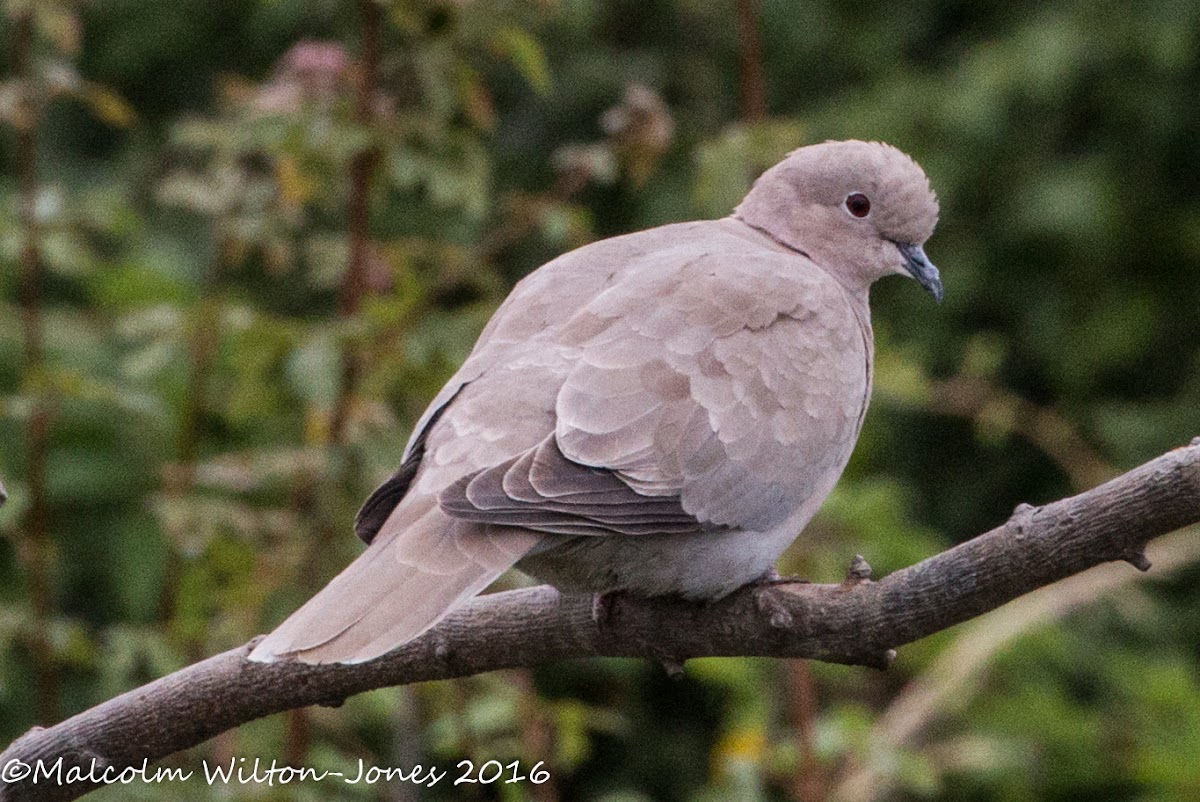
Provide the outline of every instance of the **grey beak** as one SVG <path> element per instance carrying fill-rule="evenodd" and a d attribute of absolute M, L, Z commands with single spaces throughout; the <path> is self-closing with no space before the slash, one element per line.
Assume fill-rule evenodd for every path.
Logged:
<path fill-rule="evenodd" d="M 905 260 L 905 268 L 933 297 L 940 304 L 943 299 L 944 291 L 938 270 L 929 260 L 922 248 L 918 245 L 904 244 L 896 244 Z"/>

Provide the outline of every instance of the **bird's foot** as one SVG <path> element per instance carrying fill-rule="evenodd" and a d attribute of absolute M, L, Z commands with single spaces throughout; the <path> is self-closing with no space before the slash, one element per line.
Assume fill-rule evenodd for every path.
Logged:
<path fill-rule="evenodd" d="M 810 584 L 810 581 L 795 575 L 780 575 L 776 569 L 772 567 L 761 577 L 753 582 L 752 584 L 759 587 L 770 587 L 799 584 Z"/>
<path fill-rule="evenodd" d="M 800 584 L 809 584 L 808 581 L 795 576 L 782 576 L 772 567 L 770 570 L 752 584 L 755 604 L 759 612 L 767 618 L 772 627 L 783 629 L 792 625 L 793 617 L 789 609 L 773 590 L 780 586 Z"/>
<path fill-rule="evenodd" d="M 685 670 L 684 661 L 672 658 L 659 656 L 656 661 L 666 674 L 669 679 L 678 681 L 685 677 Z"/>
<path fill-rule="evenodd" d="M 598 592 L 593 594 L 591 616 L 598 629 L 603 629 L 612 622 L 618 599 L 627 592 L 619 589 L 614 591 Z"/>

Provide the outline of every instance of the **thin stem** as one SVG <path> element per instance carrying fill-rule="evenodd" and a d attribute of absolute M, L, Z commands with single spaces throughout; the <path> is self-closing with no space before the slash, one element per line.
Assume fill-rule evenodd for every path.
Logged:
<path fill-rule="evenodd" d="M 284 738 L 283 755 L 286 764 L 295 766 L 305 764 L 311 747 L 311 729 L 309 708 L 298 708 L 287 712 Z"/>
<path fill-rule="evenodd" d="M 206 412 L 208 386 L 219 338 L 220 305 L 216 296 L 216 289 L 231 246 L 226 236 L 222 232 L 222 223 L 218 221 L 215 253 L 202 280 L 200 295 L 192 317 L 189 344 L 189 360 L 191 372 L 189 379 L 189 393 L 185 403 L 180 430 L 181 437 L 178 455 L 180 467 L 184 472 L 181 483 L 183 490 L 190 490 L 194 480 L 195 464 L 198 457 L 202 437 L 203 419 Z"/>
<path fill-rule="evenodd" d="M 337 315 L 344 323 L 358 314 L 367 291 L 367 266 L 370 244 L 370 187 L 378 159 L 377 149 L 371 148 L 357 155 L 351 164 L 348 219 L 349 259 L 340 289 Z M 355 100 L 355 120 L 360 126 L 369 127 L 374 119 L 374 101 L 377 91 L 383 20 L 382 8 L 373 0 L 359 0 L 359 8 L 362 21 L 361 64 Z M 344 450 L 347 425 L 362 373 L 362 355 L 357 343 L 346 342 L 342 353 L 340 382 L 332 412 L 326 445 L 333 456 Z M 329 515 L 327 505 L 314 504 L 317 494 L 316 477 L 306 477 L 299 491 L 297 505 L 318 508 L 318 521 L 312 545 L 304 559 L 302 576 L 309 582 L 317 575 L 316 567 L 337 530 Z M 289 711 L 285 737 L 285 754 L 291 764 L 304 762 L 311 743 L 311 729 L 307 710 Z"/>
<path fill-rule="evenodd" d="M 553 723 L 539 707 L 538 696 L 532 669 L 520 668 L 511 671 L 511 680 L 520 693 L 519 712 L 519 729 L 521 745 L 531 762 L 551 754 L 555 743 L 555 735 Z M 561 795 L 552 776 L 546 782 L 532 785 L 528 790 L 534 802 L 559 802 Z"/>
<path fill-rule="evenodd" d="M 738 67 L 739 71 L 739 96 L 741 117 L 743 121 L 752 122 L 764 119 L 767 115 L 767 93 L 758 15 L 755 0 L 735 0 L 735 9 L 739 41 Z"/>
<path fill-rule="evenodd" d="M 1011 430 L 1039 448 L 1068 476 L 1075 489 L 1084 489 L 1107 481 L 1119 473 L 1101 455 L 1088 445 L 1070 421 L 1053 409 L 1033 403 L 1003 388 L 991 385 L 987 381 L 964 375 L 930 383 L 931 393 L 926 405 L 930 411 L 978 421 L 985 420 L 991 410 L 1002 410 Z"/>
<path fill-rule="evenodd" d="M 36 113 L 31 88 L 32 12 L 25 12 L 16 21 L 13 34 L 13 59 L 15 74 L 20 86 L 23 113 L 17 135 L 16 169 L 20 204 L 20 221 L 23 238 L 20 256 L 20 303 L 24 335 L 24 360 L 27 371 L 39 369 L 42 364 L 44 346 L 40 312 L 41 290 L 40 232 L 36 214 L 37 187 L 36 168 Z"/>
<path fill-rule="evenodd" d="M 348 218 L 349 261 L 340 289 L 338 316 L 344 320 L 351 318 L 359 312 L 367 287 L 367 264 L 370 242 L 370 186 L 378 159 L 378 152 L 373 148 L 357 155 L 350 167 L 350 193 Z M 372 0 L 360 0 L 359 5 L 362 18 L 362 42 L 361 69 L 355 102 L 355 119 L 362 127 L 370 126 L 373 121 L 373 103 L 376 95 L 383 17 L 381 7 Z M 342 444 L 351 405 L 358 386 L 361 370 L 361 355 L 357 347 L 348 344 L 343 354 L 341 381 L 330 424 L 330 443 L 336 445 Z"/>
<path fill-rule="evenodd" d="M 40 113 L 32 96 L 32 77 L 33 20 L 31 11 L 26 11 L 16 19 L 13 31 L 13 61 L 15 75 L 20 87 L 23 112 L 17 134 L 16 162 L 22 236 L 20 259 L 19 298 L 24 344 L 24 372 L 26 384 L 34 396 L 26 433 L 26 462 L 29 499 L 25 548 L 33 621 L 32 647 L 37 673 L 37 705 L 39 720 L 48 723 L 57 720 L 59 711 L 57 668 L 49 633 L 53 612 L 53 544 L 50 538 L 50 519 L 46 491 L 46 466 L 51 417 L 51 408 L 43 386 L 44 360 L 44 331 L 41 307 L 43 282 L 40 248 L 40 227 L 37 219 L 36 132 Z"/>
<path fill-rule="evenodd" d="M 168 467 L 164 477 L 164 494 L 176 499 L 184 499 L 194 487 L 197 461 L 202 437 L 203 418 L 207 407 L 208 387 L 219 338 L 220 306 L 215 294 L 219 278 L 229 260 L 230 241 L 223 233 L 224 222 L 218 218 L 213 225 L 215 252 L 201 280 L 199 297 L 191 312 L 186 328 L 190 374 L 179 427 L 179 445 L 175 464 Z M 177 545 L 177 533 L 170 531 L 171 541 L 159 603 L 159 613 L 163 620 L 168 622 L 174 617 L 177 592 L 184 568 L 184 562 Z M 184 649 L 191 659 L 198 659 L 202 644 L 190 638 Z"/>
<path fill-rule="evenodd" d="M 824 773 L 815 751 L 814 738 L 815 723 L 819 710 L 816 683 L 808 662 L 801 660 L 788 660 L 785 666 L 788 695 L 788 712 L 800 743 L 800 763 L 792 783 L 792 797 L 799 802 L 823 802 L 826 798 L 826 785 Z"/>

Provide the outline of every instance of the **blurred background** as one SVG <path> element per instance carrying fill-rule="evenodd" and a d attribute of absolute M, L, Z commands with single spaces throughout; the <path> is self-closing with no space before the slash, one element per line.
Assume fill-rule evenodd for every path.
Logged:
<path fill-rule="evenodd" d="M 942 202 L 942 222 L 927 249 L 945 277 L 946 301 L 939 309 L 912 282 L 883 281 L 873 294 L 878 358 L 875 398 L 854 460 L 830 501 L 780 567 L 813 580 L 837 581 L 856 552 L 885 574 L 1000 524 L 1019 502 L 1043 503 L 1087 488 L 1200 434 L 1200 4 L 1185 0 L 1024 2 L 767 0 L 387 0 L 3 0 L 0 39 L 0 470 L 11 496 L 0 517 L 0 744 L 268 630 L 360 551 L 350 525 L 359 501 L 396 466 L 410 428 L 515 281 L 553 256 L 598 238 L 688 218 L 725 216 L 759 172 L 795 147 L 829 138 L 886 139 L 923 164 Z M 644 661 L 590 660 L 361 695 L 339 709 L 305 709 L 254 723 L 174 759 L 181 765 L 255 755 L 324 768 L 369 764 L 546 761 L 549 783 L 447 787 L 317 785 L 210 789 L 203 782 L 105 789 L 97 799 L 662 800 L 1198 800 L 1200 791 L 1200 531 L 1159 540 L 1148 576 L 1122 564 L 1087 573 L 908 648 L 889 672 L 774 660 L 696 660 L 678 682 Z"/>

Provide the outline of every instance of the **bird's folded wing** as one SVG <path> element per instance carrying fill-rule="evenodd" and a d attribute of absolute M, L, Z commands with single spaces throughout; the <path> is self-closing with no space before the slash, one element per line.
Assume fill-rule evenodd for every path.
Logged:
<path fill-rule="evenodd" d="M 498 465 L 465 477 L 439 493 L 439 505 L 448 514 L 461 520 L 507 525 L 557 535 L 578 535 L 698 534 L 706 528 L 682 507 L 678 496 L 648 496 L 637 492 L 610 471 L 581 465 L 566 459 L 551 436 L 534 449 Z"/>
<path fill-rule="evenodd" d="M 554 402 L 555 433 L 527 451 L 458 479 L 439 493 L 439 505 L 451 516 L 468 521 L 516 526 L 556 535 L 698 534 L 733 527 L 764 531 L 782 522 L 807 499 L 827 489 L 828 479 L 838 473 L 857 428 L 866 399 L 866 358 L 859 329 L 840 289 L 825 274 L 803 272 L 792 257 L 782 266 L 701 256 L 672 271 L 658 270 L 611 287 L 563 325 L 555 347 L 576 349 Z"/>
<path fill-rule="evenodd" d="M 355 534 L 369 546 L 393 511 L 407 493 L 417 473 L 424 456 L 426 440 L 431 429 L 468 382 L 462 381 L 449 386 L 454 392 L 443 391 L 430 406 L 415 430 L 409 444 L 405 450 L 401 466 L 394 474 L 373 491 L 357 513 L 354 524 Z"/>
<path fill-rule="evenodd" d="M 556 408 L 556 442 L 568 461 L 606 468 L 640 494 L 677 496 L 681 508 L 702 523 L 763 531 L 780 523 L 826 485 L 831 470 L 836 476 L 857 432 L 868 393 L 867 356 L 862 333 L 840 287 L 804 258 L 749 257 L 734 261 L 726 257 L 699 258 L 668 275 L 626 288 L 622 297 L 598 297 L 573 325 L 588 332 L 577 361 L 558 394 Z"/>

